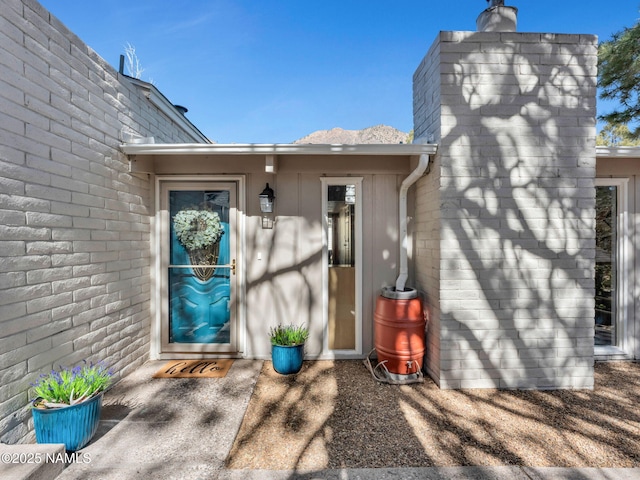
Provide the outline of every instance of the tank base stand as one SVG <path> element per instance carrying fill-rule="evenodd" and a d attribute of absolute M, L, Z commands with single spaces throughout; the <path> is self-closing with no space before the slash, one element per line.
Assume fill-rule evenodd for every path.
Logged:
<path fill-rule="evenodd" d="M 419 370 L 415 373 L 405 375 L 389 372 L 385 365 L 386 361 L 378 362 L 374 367 L 371 362 L 372 354 L 376 351 L 373 349 L 362 362 L 370 372 L 375 380 L 379 382 L 395 385 L 405 385 L 415 383 L 424 383 L 424 377 L 421 370 Z"/>

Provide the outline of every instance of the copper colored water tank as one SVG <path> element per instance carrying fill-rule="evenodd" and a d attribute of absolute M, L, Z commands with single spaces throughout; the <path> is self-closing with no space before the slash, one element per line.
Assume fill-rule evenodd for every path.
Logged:
<path fill-rule="evenodd" d="M 374 342 L 379 362 L 385 362 L 386 369 L 392 373 L 403 375 L 414 374 L 421 370 L 425 351 L 425 316 L 422 302 L 416 289 L 406 289 L 402 292 L 398 292 L 393 288 L 385 288 L 377 299 L 374 317 Z"/>

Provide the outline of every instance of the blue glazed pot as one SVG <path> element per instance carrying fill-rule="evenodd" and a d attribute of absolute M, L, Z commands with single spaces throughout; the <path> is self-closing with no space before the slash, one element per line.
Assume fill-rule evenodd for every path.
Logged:
<path fill-rule="evenodd" d="M 101 411 L 103 394 L 101 393 L 87 401 L 67 407 L 47 409 L 32 408 L 32 413 L 37 443 L 64 443 L 67 451 L 73 452 L 82 448 L 90 441 L 97 431 Z"/>
<path fill-rule="evenodd" d="M 294 374 L 299 372 L 302 366 L 304 354 L 304 344 L 300 345 L 290 346 L 272 345 L 272 358 L 274 370 L 279 373 L 285 375 Z"/>

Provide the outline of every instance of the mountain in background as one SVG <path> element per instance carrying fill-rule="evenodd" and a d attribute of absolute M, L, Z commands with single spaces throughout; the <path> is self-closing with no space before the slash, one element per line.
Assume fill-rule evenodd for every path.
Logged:
<path fill-rule="evenodd" d="M 341 128 L 334 128 L 330 130 L 319 130 L 293 142 L 295 144 L 393 144 L 408 143 L 409 134 L 389 126 L 383 125 L 377 125 L 360 130 L 345 130 Z"/>

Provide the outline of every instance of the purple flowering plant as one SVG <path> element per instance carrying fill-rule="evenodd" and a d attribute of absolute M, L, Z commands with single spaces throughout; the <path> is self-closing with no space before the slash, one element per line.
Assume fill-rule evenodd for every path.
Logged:
<path fill-rule="evenodd" d="M 77 404 L 87 400 L 99 393 L 104 391 L 110 386 L 113 373 L 102 361 L 95 364 L 86 362 L 82 365 L 76 366 L 71 369 L 62 367 L 47 374 L 42 374 L 31 386 L 36 397 L 34 401 L 34 408 L 58 408 Z"/>

